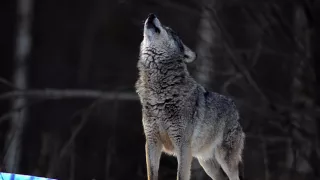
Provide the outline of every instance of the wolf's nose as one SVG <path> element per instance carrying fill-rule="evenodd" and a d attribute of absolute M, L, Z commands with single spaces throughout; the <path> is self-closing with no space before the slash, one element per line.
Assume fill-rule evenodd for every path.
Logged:
<path fill-rule="evenodd" d="M 151 12 L 148 16 L 148 19 L 152 20 L 156 18 L 156 15 L 152 13 Z"/>

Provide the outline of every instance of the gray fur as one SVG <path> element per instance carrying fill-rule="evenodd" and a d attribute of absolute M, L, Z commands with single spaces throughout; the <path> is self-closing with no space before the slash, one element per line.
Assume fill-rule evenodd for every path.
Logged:
<path fill-rule="evenodd" d="M 138 62 L 139 78 L 136 84 L 136 91 L 139 95 L 142 106 L 143 125 L 146 138 L 146 155 L 148 178 L 150 180 L 157 180 L 161 151 L 176 156 L 178 161 L 178 167 L 177 180 L 189 180 L 192 157 L 196 157 L 205 171 L 212 179 L 219 180 L 224 178 L 220 169 L 221 166 L 230 180 L 239 180 L 239 172 L 238 167 L 241 162 L 242 151 L 244 147 L 244 143 L 245 135 L 238 121 L 239 114 L 233 101 L 229 98 L 214 92 L 209 92 L 192 78 L 188 72 L 186 63 L 191 62 L 197 57 L 191 49 L 184 45 L 177 35 L 169 28 L 162 25 L 158 19 L 153 15 L 149 15 L 145 23 L 144 32 L 144 38 L 141 44 L 140 53 L 140 58 Z"/>

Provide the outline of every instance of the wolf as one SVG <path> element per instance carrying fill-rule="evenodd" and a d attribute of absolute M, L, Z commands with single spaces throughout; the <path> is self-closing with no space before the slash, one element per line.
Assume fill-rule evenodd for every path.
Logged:
<path fill-rule="evenodd" d="M 177 180 L 190 180 L 191 171 L 191 164 L 193 157 L 197 158 L 200 164 L 209 177 L 215 180 L 226 179 L 227 177 L 231 180 L 239 180 L 239 164 L 242 163 L 242 152 L 244 147 L 245 135 L 239 122 L 239 113 L 233 100 L 223 95 L 213 92 L 208 91 L 201 85 L 192 78 L 187 69 L 187 64 L 196 59 L 196 53 L 184 44 L 175 31 L 169 27 L 162 25 L 154 13 L 149 15 L 144 24 L 143 37 L 140 48 L 140 57 L 137 64 L 139 75 L 135 87 L 141 103 L 142 109 L 142 121 L 146 142 L 145 147 L 147 171 L 148 180 L 157 180 L 160 160 L 162 152 L 175 156 L 178 162 L 177 173 Z"/>

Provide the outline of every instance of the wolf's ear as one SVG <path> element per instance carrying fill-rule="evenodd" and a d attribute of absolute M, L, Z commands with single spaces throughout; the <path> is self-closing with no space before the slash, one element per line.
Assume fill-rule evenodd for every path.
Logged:
<path fill-rule="evenodd" d="M 183 44 L 184 48 L 184 58 L 185 62 L 189 63 L 193 62 L 196 58 L 196 56 L 197 56 L 195 52 L 190 49 L 190 48 Z"/>

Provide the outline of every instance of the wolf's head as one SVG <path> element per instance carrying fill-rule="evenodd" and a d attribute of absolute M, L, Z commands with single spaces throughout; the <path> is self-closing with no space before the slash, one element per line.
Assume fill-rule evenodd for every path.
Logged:
<path fill-rule="evenodd" d="M 146 53 L 158 56 L 161 58 L 171 58 L 169 57 L 181 58 L 188 63 L 194 61 L 197 55 L 191 49 L 186 46 L 172 29 L 161 24 L 158 18 L 153 14 L 149 14 L 149 15 L 145 22 L 144 27 L 144 36 L 143 40 L 141 44 L 141 52 L 142 54 Z"/>

